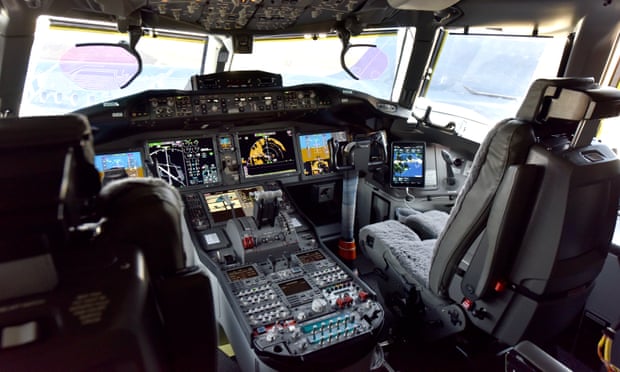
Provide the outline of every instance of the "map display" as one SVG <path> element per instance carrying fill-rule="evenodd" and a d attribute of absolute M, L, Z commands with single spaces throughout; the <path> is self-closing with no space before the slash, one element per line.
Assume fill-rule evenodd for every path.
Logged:
<path fill-rule="evenodd" d="M 419 187 L 424 186 L 424 182 L 425 166 L 424 162 L 425 156 L 425 145 L 421 142 L 394 142 L 392 146 L 392 156 L 390 164 L 391 170 L 391 178 L 390 182 L 393 187 Z"/>

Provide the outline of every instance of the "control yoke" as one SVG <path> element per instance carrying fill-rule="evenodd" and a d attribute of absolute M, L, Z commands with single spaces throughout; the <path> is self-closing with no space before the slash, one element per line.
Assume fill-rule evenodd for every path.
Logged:
<path fill-rule="evenodd" d="M 336 170 L 348 170 L 371 171 L 376 169 L 385 164 L 388 159 L 387 141 L 385 131 L 377 131 L 369 134 L 365 137 L 357 138 L 352 141 L 339 141 L 332 138 L 329 142 L 332 163 Z"/>

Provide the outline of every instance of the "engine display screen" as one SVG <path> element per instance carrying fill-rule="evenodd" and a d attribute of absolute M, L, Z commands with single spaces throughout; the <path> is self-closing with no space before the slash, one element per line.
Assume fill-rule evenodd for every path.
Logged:
<path fill-rule="evenodd" d="M 187 138 L 189 139 L 167 140 L 152 142 L 148 142 L 148 149 L 149 155 L 153 163 L 157 176 L 172 185 L 180 188 L 199 185 L 211 185 L 218 184 L 220 180 L 217 167 L 213 141 L 212 138 Z"/>
<path fill-rule="evenodd" d="M 241 155 L 241 162 L 245 178 L 251 177 L 269 175 L 289 172 L 297 171 L 293 135 L 292 130 L 277 130 L 255 133 L 238 135 L 239 150 Z"/>
<path fill-rule="evenodd" d="M 287 296 L 293 295 L 302 292 L 307 291 L 312 289 L 308 282 L 302 278 L 297 279 L 282 283 L 278 284 L 283 293 Z"/>
<path fill-rule="evenodd" d="M 103 179 L 105 171 L 116 168 L 120 168 L 124 169 L 129 177 L 144 177 L 144 169 L 142 159 L 142 154 L 138 151 L 134 152 L 126 152 L 95 155 L 94 164 L 100 175 L 100 178 Z"/>
<path fill-rule="evenodd" d="M 303 166 L 303 174 L 306 176 L 310 176 L 326 174 L 333 172 L 334 170 L 333 164 L 331 163 L 330 150 L 328 143 L 330 139 L 334 138 L 340 141 L 346 141 L 347 137 L 345 131 L 339 132 L 301 135 L 299 138 L 300 149 Z"/>
<path fill-rule="evenodd" d="M 231 282 L 233 282 L 246 279 L 251 278 L 258 276 L 258 272 L 256 270 L 253 266 L 246 266 L 248 267 L 237 268 L 239 269 L 228 270 L 227 274 Z"/>
<path fill-rule="evenodd" d="M 251 193 L 258 191 L 262 191 L 263 187 L 257 186 L 258 187 L 219 192 L 208 193 L 204 194 L 204 197 L 214 222 L 222 222 L 232 218 L 236 218 L 253 215 L 253 200 Z"/>

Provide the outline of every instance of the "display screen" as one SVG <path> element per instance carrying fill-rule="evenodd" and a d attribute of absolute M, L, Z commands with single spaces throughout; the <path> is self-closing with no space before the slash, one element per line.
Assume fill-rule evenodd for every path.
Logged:
<path fill-rule="evenodd" d="M 153 163 L 155 170 L 157 176 L 175 187 L 184 187 L 200 185 L 211 185 L 218 184 L 220 180 L 216 162 L 213 140 L 210 138 L 193 138 L 189 139 L 169 140 L 162 141 L 149 142 L 148 147 L 149 155 Z"/>
<path fill-rule="evenodd" d="M 404 142 L 398 141 L 392 143 L 392 150 L 390 162 L 390 185 L 393 187 L 424 187 L 425 163 L 425 142 Z"/>
<path fill-rule="evenodd" d="M 100 178 L 103 179 L 105 171 L 116 168 L 123 168 L 129 177 L 144 177 L 144 169 L 142 159 L 142 154 L 139 152 L 125 152 L 121 153 L 115 153 L 95 155 L 94 164 L 100 175 Z"/>
<path fill-rule="evenodd" d="M 246 266 L 248 267 L 244 267 L 228 271 L 227 274 L 231 282 L 233 282 L 258 276 L 258 272 L 256 270 L 253 266 Z"/>
<path fill-rule="evenodd" d="M 318 251 L 313 251 L 300 254 L 296 255 L 301 263 L 304 264 L 322 260 L 326 258 L 325 257 L 321 252 L 317 250 Z"/>
<path fill-rule="evenodd" d="M 241 157 L 241 162 L 245 177 L 262 176 L 296 171 L 296 161 L 292 130 L 265 131 L 264 132 L 238 135 L 239 150 Z"/>
<path fill-rule="evenodd" d="M 235 192 L 221 192 L 223 193 L 209 194 L 204 195 L 209 210 L 215 222 L 221 222 L 233 218 L 237 218 L 245 216 L 241 203 Z"/>
<path fill-rule="evenodd" d="M 228 151 L 233 150 L 232 136 L 220 136 L 219 139 L 219 143 L 220 149 L 224 151 Z"/>
<path fill-rule="evenodd" d="M 258 191 L 262 191 L 263 187 L 257 186 L 257 187 L 242 189 L 210 193 L 203 194 L 208 208 L 214 222 L 222 222 L 232 218 L 236 218 L 253 215 L 253 200 L 251 193 Z"/>
<path fill-rule="evenodd" d="M 332 162 L 331 164 L 330 150 L 328 142 L 332 137 L 340 141 L 346 141 L 347 137 L 345 132 L 335 132 L 333 133 L 326 133 L 302 135 L 299 137 L 300 149 L 303 166 L 303 174 L 306 176 L 311 176 L 332 173 L 334 170 Z"/>
<path fill-rule="evenodd" d="M 283 293 L 287 296 L 293 295 L 302 292 L 307 291 L 312 289 L 306 280 L 302 278 L 297 279 L 282 283 L 278 284 Z"/>

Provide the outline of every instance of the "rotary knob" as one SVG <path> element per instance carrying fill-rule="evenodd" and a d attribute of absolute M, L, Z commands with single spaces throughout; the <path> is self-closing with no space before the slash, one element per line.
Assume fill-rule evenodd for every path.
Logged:
<path fill-rule="evenodd" d="M 327 306 L 327 302 L 325 299 L 321 298 L 314 298 L 312 302 L 311 307 L 313 312 L 319 313 L 324 312 Z"/>

